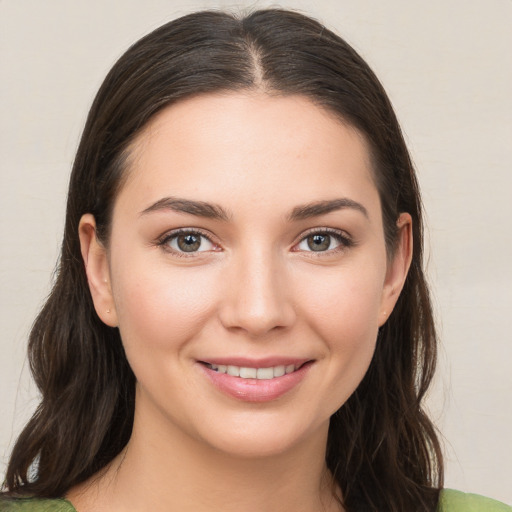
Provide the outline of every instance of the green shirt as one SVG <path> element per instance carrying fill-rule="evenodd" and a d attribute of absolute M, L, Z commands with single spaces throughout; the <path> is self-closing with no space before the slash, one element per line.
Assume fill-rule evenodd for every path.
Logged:
<path fill-rule="evenodd" d="M 494 500 L 473 494 L 468 494 L 452 490 L 442 490 L 438 512 L 512 512 L 512 507 Z M 44 499 L 29 498 L 25 499 L 0 500 L 0 512 L 77 512 L 70 502 L 64 499 Z"/>
<path fill-rule="evenodd" d="M 438 512 L 512 512 L 512 507 L 492 499 L 473 494 L 468 494 L 458 491 L 446 489 L 442 491 L 438 508 Z"/>
<path fill-rule="evenodd" d="M 33 498 L 11 499 L 4 499 L 0 498 L 0 512 L 76 512 L 76 511 L 70 502 L 64 499 L 45 499 Z"/>

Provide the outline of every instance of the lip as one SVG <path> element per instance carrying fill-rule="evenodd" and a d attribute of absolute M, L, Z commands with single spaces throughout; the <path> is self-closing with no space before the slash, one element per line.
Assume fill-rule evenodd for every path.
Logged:
<path fill-rule="evenodd" d="M 216 389 L 227 395 L 240 401 L 253 402 L 269 402 L 277 399 L 291 391 L 303 381 L 314 362 L 314 360 L 277 357 L 269 357 L 261 359 L 233 358 L 213 358 L 206 361 L 198 361 L 199 368 Z M 292 373 L 266 380 L 254 379 L 246 379 L 232 376 L 226 373 L 220 373 L 207 367 L 205 363 L 220 365 L 230 365 L 253 368 L 267 368 L 272 366 L 287 365 L 293 364 L 300 367 Z"/>

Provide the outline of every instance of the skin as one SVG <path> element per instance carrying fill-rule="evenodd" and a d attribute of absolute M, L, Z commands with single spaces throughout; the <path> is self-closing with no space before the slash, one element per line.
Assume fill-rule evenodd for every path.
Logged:
<path fill-rule="evenodd" d="M 374 351 L 378 329 L 391 313 L 404 283 L 412 253 L 410 216 L 402 213 L 398 220 L 399 241 L 391 261 L 386 256 L 380 203 L 364 138 L 354 129 L 301 96 L 270 96 L 263 93 L 231 93 L 193 97 L 165 109 L 150 122 L 132 146 L 128 178 L 116 200 L 108 249 L 96 240 L 94 217 L 84 214 L 79 227 L 84 260 L 96 311 L 105 324 L 119 327 L 128 360 L 137 378 L 134 433 L 126 449 L 104 472 L 68 493 L 78 511 L 187 510 L 304 511 L 339 510 L 324 462 L 329 418 L 346 401 L 365 374 Z M 311 361 L 305 376 L 293 389 L 273 401 L 257 402 L 238 399 L 219 391 L 206 376 L 200 363 L 216 357 L 262 358 L 271 356 L 294 357 Z M 211 218 L 153 205 L 168 197 L 212 203 L 223 209 L 226 218 Z M 201 251 L 180 254 L 176 237 L 169 239 L 175 229 L 201 230 Z M 303 205 L 340 199 L 352 201 L 348 206 L 304 218 L 290 218 Z M 331 235 L 327 250 L 313 251 L 307 240 L 310 234 Z"/>

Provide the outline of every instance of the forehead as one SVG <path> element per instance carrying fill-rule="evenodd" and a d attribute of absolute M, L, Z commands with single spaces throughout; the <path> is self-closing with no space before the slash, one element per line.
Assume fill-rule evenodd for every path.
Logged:
<path fill-rule="evenodd" d="M 329 195 L 367 195 L 369 191 L 378 198 L 372 176 L 369 152 L 364 137 L 354 128 L 303 96 L 272 96 L 261 93 L 227 93 L 196 96 L 179 102 L 162 110 L 144 129 L 131 146 L 127 180 L 119 196 L 129 195 L 132 203 L 149 204 L 160 197 L 178 195 L 206 201 L 224 199 L 231 202 L 250 201 L 261 201 L 261 205 L 277 201 L 284 205 L 288 200 L 299 203 L 319 199 L 328 199 Z"/>

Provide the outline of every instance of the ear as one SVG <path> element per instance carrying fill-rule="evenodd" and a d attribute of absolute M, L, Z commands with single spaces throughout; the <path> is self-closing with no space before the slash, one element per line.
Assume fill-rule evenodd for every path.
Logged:
<path fill-rule="evenodd" d="M 96 312 L 102 321 L 107 325 L 113 327 L 117 327 L 117 317 L 112 292 L 109 267 L 107 253 L 106 249 L 97 237 L 95 220 L 93 214 L 86 214 L 82 216 L 79 225 L 79 236 L 82 256 L 84 263 L 89 287 Z"/>
<path fill-rule="evenodd" d="M 379 319 L 379 327 L 385 323 L 393 310 L 404 285 L 410 266 L 412 259 L 413 250 L 412 221 L 410 214 L 406 213 L 401 213 L 397 221 L 398 233 L 397 245 L 393 254 L 393 258 L 388 264 L 385 281 L 383 289 Z"/>

